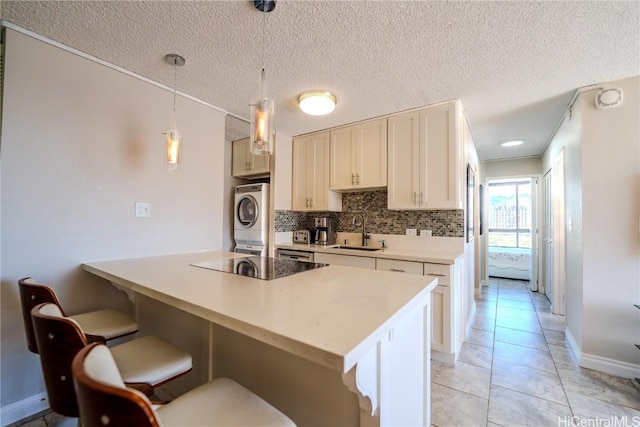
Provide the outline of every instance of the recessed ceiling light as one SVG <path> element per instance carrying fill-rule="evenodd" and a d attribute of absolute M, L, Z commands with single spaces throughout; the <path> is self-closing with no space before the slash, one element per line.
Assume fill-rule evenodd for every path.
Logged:
<path fill-rule="evenodd" d="M 522 140 L 510 140 L 512 141 L 507 141 L 500 144 L 504 147 L 511 147 L 520 145 L 524 143 L 524 141 Z"/>
<path fill-rule="evenodd" d="M 337 102 L 335 95 L 327 91 L 311 91 L 301 94 L 298 98 L 299 106 L 304 113 L 311 115 L 325 115 L 331 113 L 335 108 Z"/>

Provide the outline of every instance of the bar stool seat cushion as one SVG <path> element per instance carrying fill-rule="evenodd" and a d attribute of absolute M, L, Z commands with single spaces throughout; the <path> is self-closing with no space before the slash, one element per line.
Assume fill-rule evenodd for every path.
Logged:
<path fill-rule="evenodd" d="M 101 336 L 108 340 L 117 337 L 135 333 L 138 329 L 137 323 L 129 316 L 117 311 L 108 309 L 99 310 L 75 315 L 69 317 L 75 320 L 86 334 Z"/>
<path fill-rule="evenodd" d="M 110 348 L 124 382 L 146 382 L 152 385 L 158 385 L 167 379 L 188 371 L 192 368 L 192 360 L 191 355 L 179 349 L 156 336 L 145 336 Z"/>
<path fill-rule="evenodd" d="M 259 397 L 235 382 L 227 378 L 220 378 L 210 382 L 206 383 L 167 404 L 160 407 L 156 410 L 158 416 L 163 426 L 265 426 L 290 426 L 295 427 L 294 423 L 286 416 Z"/>

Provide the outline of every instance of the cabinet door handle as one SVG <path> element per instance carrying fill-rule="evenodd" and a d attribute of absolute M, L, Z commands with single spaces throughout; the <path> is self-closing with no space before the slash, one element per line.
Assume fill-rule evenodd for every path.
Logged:
<path fill-rule="evenodd" d="M 446 277 L 446 275 L 445 274 L 431 273 L 427 273 L 427 275 L 430 275 L 440 277 Z"/>
<path fill-rule="evenodd" d="M 309 198 L 305 198 L 305 207 L 308 208 L 309 208 Z"/>
<path fill-rule="evenodd" d="M 390 271 L 397 272 L 406 272 L 405 270 L 401 269 L 391 268 Z"/>
<path fill-rule="evenodd" d="M 413 197 L 414 205 L 418 204 L 417 203 L 417 194 L 414 190 L 413 196 L 415 197 Z"/>
<path fill-rule="evenodd" d="M 353 174 L 352 174 L 352 185 L 354 185 L 355 181 L 354 183 L 355 179 L 355 175 Z"/>
<path fill-rule="evenodd" d="M 356 184 L 359 184 L 360 183 L 360 179 L 359 174 L 356 174 Z"/>
<path fill-rule="evenodd" d="M 313 206 L 313 199 L 311 198 L 309 198 L 309 207 L 312 208 Z"/>
<path fill-rule="evenodd" d="M 423 192 L 421 189 L 420 194 L 420 206 L 424 205 L 423 204 Z"/>

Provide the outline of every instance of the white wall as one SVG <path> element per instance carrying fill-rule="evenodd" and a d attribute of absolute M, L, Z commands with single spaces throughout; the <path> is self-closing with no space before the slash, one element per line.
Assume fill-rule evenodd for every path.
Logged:
<path fill-rule="evenodd" d="M 594 103 L 596 91 L 585 92 L 578 98 L 583 117 L 582 123 L 583 201 L 583 333 L 582 350 L 589 364 L 596 362 L 589 359 L 593 356 L 635 364 L 635 376 L 640 376 L 640 352 L 632 344 L 638 343 L 640 327 L 640 311 L 631 305 L 640 301 L 640 134 L 640 76 L 611 83 L 612 87 L 621 87 L 624 93 L 624 103 L 617 108 L 608 110 L 595 110 Z"/>
<path fill-rule="evenodd" d="M 632 345 L 637 342 L 640 328 L 640 312 L 631 305 L 640 300 L 640 158 L 640 77 L 635 77 L 608 84 L 613 87 L 621 87 L 624 92 L 624 102 L 619 107 L 608 110 L 596 110 L 594 106 L 595 90 L 582 93 L 575 104 L 570 121 L 568 116 L 543 156 L 543 171 L 547 171 L 562 148 L 565 160 L 567 307 L 566 321 L 568 330 L 575 340 L 575 347 L 582 366 L 626 376 L 640 376 L 640 352 Z"/>
<path fill-rule="evenodd" d="M 583 304 L 582 298 L 583 288 L 582 216 L 583 209 L 582 202 L 583 192 L 582 173 L 583 169 L 582 160 L 582 123 L 581 112 L 579 108 L 573 108 L 571 112 L 566 113 L 560 126 L 544 154 L 542 160 L 542 173 L 546 175 L 553 166 L 559 154 L 563 153 L 564 160 L 565 226 L 565 267 L 566 287 L 565 320 L 566 326 L 579 348 L 582 344 L 583 314 L 582 316 Z M 540 284 L 546 286 L 544 282 L 546 260 L 542 251 L 543 258 L 542 262 L 543 268 L 540 275 Z M 541 223 L 541 236 L 546 234 L 544 219 Z M 572 228 L 568 227 L 568 220 L 572 219 Z"/>
<path fill-rule="evenodd" d="M 468 330 L 468 324 L 470 317 L 475 311 L 475 303 L 474 294 L 480 285 L 479 266 L 481 262 L 480 256 L 481 252 L 479 246 L 480 242 L 479 235 L 479 186 L 481 174 L 479 157 L 477 151 L 468 123 L 464 120 L 461 129 L 464 147 L 464 160 L 461 172 L 462 176 L 461 179 L 464 184 L 464 190 L 463 192 L 465 204 L 465 236 L 466 234 L 466 223 L 468 212 L 466 207 L 467 193 L 467 164 L 469 164 L 474 171 L 474 206 L 473 210 L 474 218 L 472 219 L 474 223 L 474 239 L 467 243 L 465 238 L 464 247 L 464 266 L 463 281 L 464 291 L 460 294 L 463 299 L 460 303 L 462 307 L 465 332 Z"/>
<path fill-rule="evenodd" d="M 485 180 L 490 178 L 510 176 L 535 175 L 540 174 L 542 170 L 542 163 L 540 157 L 531 157 L 507 160 L 482 162 L 482 172 Z"/>
<path fill-rule="evenodd" d="M 2 163 L 1 226 L 2 303 L 1 318 L 1 399 L 3 408 L 44 391 L 38 357 L 27 352 L 16 280 L 29 275 L 52 285 L 69 313 L 105 306 L 131 310 L 124 296 L 106 283 L 79 269 L 83 261 L 221 248 L 222 242 L 222 199 L 224 148 L 224 115 L 218 111 L 182 97 L 177 100 L 178 126 L 184 135 L 183 166 L 179 173 L 165 171 L 163 163 L 163 134 L 169 126 L 173 93 L 12 30 L 7 30 L 1 150 Z M 151 218 L 134 218 L 135 201 L 151 202 Z"/>

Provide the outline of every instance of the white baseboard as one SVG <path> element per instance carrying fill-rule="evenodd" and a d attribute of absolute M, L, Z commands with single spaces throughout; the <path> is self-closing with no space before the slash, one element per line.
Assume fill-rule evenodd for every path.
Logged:
<path fill-rule="evenodd" d="M 578 344 L 577 340 L 575 338 L 572 334 L 569 328 L 565 326 L 565 336 L 568 341 L 571 348 L 579 364 L 580 364 L 581 358 L 582 353 L 581 348 Z"/>
<path fill-rule="evenodd" d="M 580 366 L 586 368 L 592 369 L 609 374 L 631 379 L 635 377 L 640 377 L 640 365 L 617 360 L 583 353 L 580 359 Z"/>
<path fill-rule="evenodd" d="M 469 317 L 468 315 L 467 323 L 464 330 L 464 336 L 462 341 L 465 342 L 467 341 L 469 336 L 470 330 L 476 315 L 476 311 L 477 311 L 475 299 L 474 299 L 472 303 L 471 311 Z M 460 346 L 461 348 L 462 343 L 461 341 Z"/>
<path fill-rule="evenodd" d="M 571 332 L 568 328 L 565 328 L 565 335 L 577 359 L 580 366 L 586 368 L 595 370 L 609 374 L 631 379 L 636 377 L 640 377 L 640 365 L 599 356 L 585 353 L 582 352 Z"/>
<path fill-rule="evenodd" d="M 16 402 L 11 403 L 0 408 L 0 425 L 5 426 L 39 413 L 49 408 L 46 392 L 44 392 L 31 396 Z"/>

